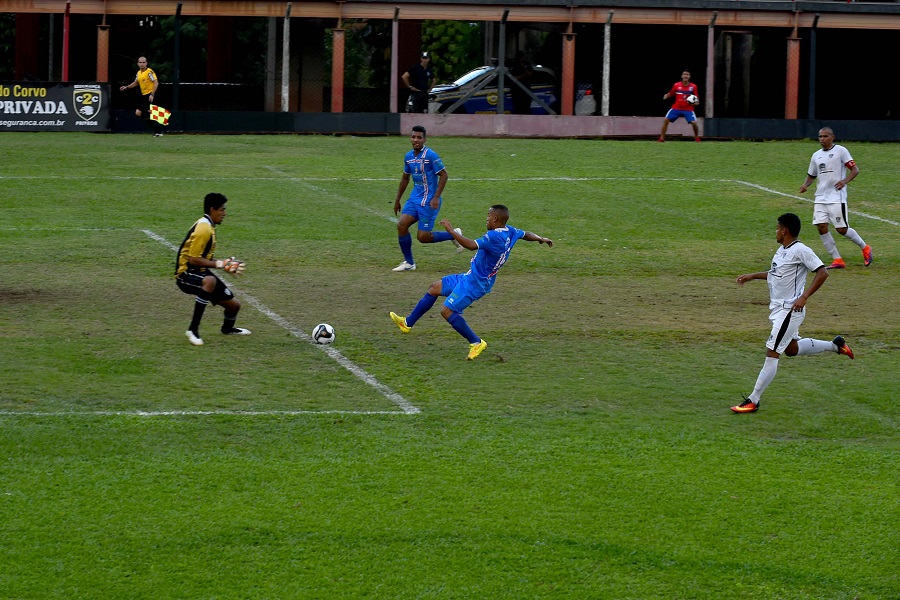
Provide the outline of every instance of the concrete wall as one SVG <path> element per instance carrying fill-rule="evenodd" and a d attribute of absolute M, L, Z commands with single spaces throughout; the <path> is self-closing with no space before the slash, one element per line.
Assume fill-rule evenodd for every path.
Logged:
<path fill-rule="evenodd" d="M 525 115 L 467 115 L 364 113 L 276 113 L 254 112 L 203 112 L 181 111 L 173 114 L 169 130 L 174 132 L 197 133 L 309 133 L 386 135 L 407 134 L 417 123 L 425 126 L 429 134 L 441 136 L 554 138 L 575 137 L 622 138 L 657 138 L 664 117 L 533 116 Z M 760 119 L 701 119 L 699 123 L 701 135 L 708 139 L 815 139 L 819 128 L 826 125 L 834 128 L 840 140 L 900 142 L 900 121 L 839 121 Z M 113 132 L 148 132 L 145 125 L 129 111 L 113 111 Z M 668 127 L 667 140 L 693 139 L 691 127 L 681 119 Z"/>

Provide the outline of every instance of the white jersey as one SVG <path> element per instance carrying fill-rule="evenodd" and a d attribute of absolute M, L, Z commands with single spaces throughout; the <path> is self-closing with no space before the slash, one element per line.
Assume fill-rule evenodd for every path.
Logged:
<path fill-rule="evenodd" d="M 821 149 L 813 154 L 808 171 L 808 176 L 817 178 L 817 184 L 815 196 L 815 203 L 847 203 L 847 185 L 840 190 L 836 190 L 834 186 L 839 181 L 845 178 L 848 166 L 852 168 L 855 163 L 848 150 L 840 145 L 835 144 L 828 150 Z"/>
<path fill-rule="evenodd" d="M 771 269 L 767 272 L 767 282 L 770 294 L 770 309 L 792 307 L 795 300 L 804 293 L 807 274 L 825 266 L 822 261 L 809 247 L 796 240 L 787 247 L 780 247 L 773 257 Z"/>

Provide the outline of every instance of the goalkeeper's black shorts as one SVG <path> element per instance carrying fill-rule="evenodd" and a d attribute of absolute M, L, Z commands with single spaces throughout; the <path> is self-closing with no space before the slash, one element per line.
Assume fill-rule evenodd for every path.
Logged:
<path fill-rule="evenodd" d="M 234 298 L 233 293 L 219 277 L 207 270 L 202 272 L 191 270 L 187 270 L 176 276 L 176 283 L 179 289 L 185 293 L 207 299 L 214 305 L 217 305 L 230 300 Z M 216 280 L 215 288 L 210 295 L 202 290 L 202 281 L 207 276 L 213 276 Z"/>

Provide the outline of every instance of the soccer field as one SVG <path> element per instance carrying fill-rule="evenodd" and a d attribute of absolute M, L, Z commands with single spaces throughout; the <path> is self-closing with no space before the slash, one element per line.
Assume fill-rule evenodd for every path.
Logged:
<path fill-rule="evenodd" d="M 435 279 L 468 269 L 469 251 L 458 255 L 451 243 L 412 246 L 418 270 L 400 273 L 393 203 L 409 141 L 402 137 L 6 134 L 0 139 L 0 598 L 510 598 L 892 599 L 900 597 L 897 401 L 900 397 L 900 203 L 897 199 L 900 144 L 845 143 L 862 170 L 849 189 L 850 223 L 874 249 L 875 261 L 866 269 L 857 246 L 835 234 L 848 269 L 833 272 L 809 303 L 801 335 L 822 339 L 844 335 L 857 356 L 785 357 L 756 414 L 735 415 L 727 408 L 751 390 L 764 360 L 769 324 L 765 282 L 734 283 L 739 274 L 766 270 L 776 249 L 775 220 L 783 212 L 796 212 L 804 223 L 800 238 L 826 261 L 828 257 L 811 222 L 813 191 L 797 194 L 817 142 L 670 142 L 428 138 L 449 171 L 441 214 L 471 238 L 482 235 L 488 206 L 501 202 L 511 208 L 510 224 L 554 239 L 554 248 L 520 241 L 490 294 L 465 311 L 467 321 L 490 345 L 476 361 L 466 361 L 468 345 L 433 309 L 405 336 L 387 314 L 407 314 Z M 208 306 L 201 329 L 205 346 L 190 346 L 184 336 L 194 303 L 173 284 L 175 252 L 210 191 L 228 195 L 228 215 L 218 229 L 218 257 L 236 256 L 248 262 L 244 276 L 223 276 L 244 304 L 237 325 L 254 331 L 249 337 L 221 336 L 222 309 Z M 312 344 L 308 333 L 321 321 L 333 324 L 338 336 L 330 347 Z"/>

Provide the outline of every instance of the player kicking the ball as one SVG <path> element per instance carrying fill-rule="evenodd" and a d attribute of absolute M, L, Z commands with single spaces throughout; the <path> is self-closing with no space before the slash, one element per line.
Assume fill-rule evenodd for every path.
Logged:
<path fill-rule="evenodd" d="M 393 312 L 388 313 L 403 333 L 408 333 L 415 324 L 434 304 L 439 296 L 447 296 L 440 313 L 454 329 L 471 343 L 467 359 L 474 360 L 487 348 L 487 342 L 473 332 L 463 317 L 462 312 L 474 302 L 491 291 L 498 272 L 508 259 L 513 247 L 518 240 L 535 241 L 553 247 L 552 240 L 507 225 L 509 211 L 506 206 L 498 204 L 490 207 L 486 221 L 487 231 L 479 240 L 466 239 L 446 218 L 439 223 L 464 248 L 476 252 L 468 272 L 446 276 L 432 283 L 427 292 L 419 301 L 410 315 L 404 318 Z"/>
<path fill-rule="evenodd" d="M 801 228 L 800 217 L 791 213 L 785 213 L 778 218 L 776 230 L 776 240 L 781 246 L 774 255 L 769 271 L 740 275 L 736 282 L 741 285 L 750 280 L 766 279 L 769 287 L 772 330 L 766 344 L 767 349 L 765 362 L 752 393 L 740 404 L 730 409 L 738 414 L 758 411 L 761 395 L 776 376 L 780 354 L 791 356 L 834 352 L 854 358 L 854 354 L 841 335 L 830 341 L 799 337 L 799 328 L 805 317 L 805 307 L 809 297 L 817 291 L 828 277 L 828 271 L 823 263 L 813 251 L 797 239 Z M 816 273 L 808 291 L 804 291 L 807 275 L 811 272 Z"/>
<path fill-rule="evenodd" d="M 180 290 L 196 297 L 193 317 L 186 336 L 191 344 L 199 346 L 204 343 L 199 334 L 199 326 L 207 304 L 221 305 L 225 312 L 221 332 L 226 335 L 250 335 L 250 330 L 234 327 L 241 304 L 222 280 L 209 270 L 213 268 L 223 269 L 234 274 L 241 274 L 244 269 L 244 263 L 233 258 L 218 260 L 213 259 L 216 247 L 216 226 L 222 222 L 226 214 L 227 197 L 218 193 L 209 193 L 204 198 L 204 216 L 194 223 L 178 250 L 175 271 L 176 283 Z"/>

